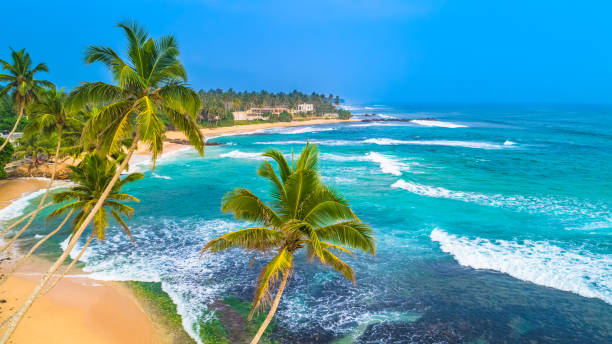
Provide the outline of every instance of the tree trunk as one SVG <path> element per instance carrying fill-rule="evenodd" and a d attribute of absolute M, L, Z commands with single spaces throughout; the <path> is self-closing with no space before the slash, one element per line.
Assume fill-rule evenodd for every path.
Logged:
<path fill-rule="evenodd" d="M 270 310 L 266 318 L 260 327 L 258 331 L 253 339 L 250 344 L 257 344 L 261 338 L 264 332 L 271 321 L 275 313 L 280 301 L 283 292 L 290 274 L 289 270 L 286 270 L 283 274 L 283 278 L 279 286 L 277 293 L 273 302 Z"/>
<path fill-rule="evenodd" d="M 41 209 L 43 204 L 47 197 L 54 181 L 57 169 L 57 161 L 59 154 L 61 144 L 62 128 L 61 124 L 58 128 L 58 139 L 56 147 L 56 152 L 55 159 L 56 161 L 53 166 L 51 178 L 47 186 L 47 188 L 36 209 L 33 213 L 30 219 L 24 226 L 5 246 L 0 249 L 0 252 L 3 252 L 11 246 L 28 228 L 31 224 L 38 213 Z"/>
<path fill-rule="evenodd" d="M 5 234 L 20 223 L 34 214 L 35 210 L 23 216 L 18 220 L 17 221 L 1 231 L 0 233 L 0 237 L 4 236 Z M 53 204 L 53 202 L 48 202 L 48 203 L 42 206 L 41 209 L 47 208 L 49 206 Z"/>
<path fill-rule="evenodd" d="M 55 279 L 52 283 L 45 291 L 41 293 L 39 297 L 44 295 L 48 293 L 49 291 L 55 287 L 55 286 L 69 271 L 80 259 L 88 247 L 94 237 L 94 231 L 92 231 L 92 233 L 77 256 L 69 265 L 59 277 Z"/>
<path fill-rule="evenodd" d="M 0 285 L 6 281 L 14 272 L 18 270 L 21 266 L 34 252 L 34 251 L 50 238 L 58 232 L 65 224 L 73 213 L 73 210 L 71 209 L 62 222 L 55 229 L 40 240 L 30 249 L 26 255 L 19 259 L 19 261 L 14 265 L 12 269 L 1 277 L 0 278 Z"/>
<path fill-rule="evenodd" d="M 8 324 L 8 327 L 0 339 L 0 344 L 5 344 L 8 340 L 25 314 L 29 309 L 46 284 L 63 263 L 74 247 L 87 226 L 89 225 L 97 211 L 102 207 L 112 188 L 120 178 L 120 174 L 124 170 L 137 146 L 139 139 L 137 134 L 130 148 L 126 157 L 117 170 L 115 174 L 105 189 L 97 202 L 74 235 L 73 239 L 63 253 L 50 268 L 34 289 L 30 294 L 24 303 L 11 319 Z"/>
<path fill-rule="evenodd" d="M 16 130 L 21 119 L 22 119 L 24 110 L 24 104 L 21 104 L 20 107 L 20 111 L 17 119 L 12 129 L 9 133 L 5 140 L 0 147 L 0 151 L 2 151 L 7 144 L 8 144 L 9 140 Z"/>

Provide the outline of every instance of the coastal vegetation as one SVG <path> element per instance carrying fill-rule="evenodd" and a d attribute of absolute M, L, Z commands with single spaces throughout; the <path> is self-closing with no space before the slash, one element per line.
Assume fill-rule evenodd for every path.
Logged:
<path fill-rule="evenodd" d="M 51 207 L 48 219 L 61 219 L 60 223 L 33 244 L 23 256 L 0 279 L 2 284 L 49 239 L 69 226 L 67 246 L 49 268 L 21 306 L 0 325 L 3 329 L 0 344 L 7 343 L 33 303 L 52 289 L 79 260 L 94 239 L 103 240 L 110 223 L 117 223 L 133 241 L 127 221 L 135 211 L 125 202 L 138 201 L 134 196 L 120 192 L 122 187 L 143 178 L 141 173 L 124 174 L 132 156 L 140 144 L 152 155 L 153 167 L 162 150 L 165 131 L 171 129 L 181 131 L 200 155 L 204 155 L 204 140 L 200 128 L 235 124 L 232 112 L 258 107 L 273 108 L 273 112 L 264 112 L 258 121 L 283 122 L 335 113 L 340 118 L 350 118 L 350 112 L 335 108 L 343 101 L 337 96 L 313 93 L 309 95 L 296 91 L 290 93 L 240 92 L 215 90 L 195 92 L 187 83 L 187 74 L 180 60 L 177 41 L 172 35 L 154 39 L 137 22 L 118 23 L 125 36 L 128 48 L 122 55 L 107 46 L 91 45 L 86 50 L 84 60 L 86 64 L 99 63 L 106 67 L 113 83 L 97 82 L 84 83 L 69 92 L 37 77 L 37 73 L 49 71 L 44 62 L 33 67 L 31 56 L 24 50 L 11 50 L 12 63 L 0 60 L 7 74 L 0 74 L 0 126 L 6 139 L 0 138 L 0 178 L 6 177 L 4 166 L 14 158 L 21 158 L 20 164 L 28 166 L 28 175 L 40 165 L 50 166 L 48 183 L 34 210 L 0 230 L 0 236 L 11 235 L 0 250 L 5 254 L 30 226 L 42 210 Z M 343 245 L 374 254 L 374 244 L 369 227 L 359 221 L 343 198 L 323 183 L 317 170 L 318 152 L 316 146 L 307 145 L 299 159 L 291 167 L 279 151 L 269 151 L 263 154 L 277 161 L 280 178 L 268 161 L 259 170 L 260 175 L 276 183 L 278 200 L 272 207 L 257 209 L 258 198 L 246 189 L 238 189 L 224 197 L 222 210 L 232 212 L 239 218 L 259 223 L 262 227 L 231 233 L 210 242 L 204 249 L 214 253 L 234 246 L 268 252 L 279 250 L 258 281 L 258 292 L 253 304 L 228 297 L 219 302 L 243 320 L 249 319 L 240 336 L 253 336 L 256 343 L 267 333 L 280 298 L 293 269 L 293 253 L 304 246 L 312 258 L 332 267 L 354 282 L 354 271 L 333 252 L 351 253 Z M 231 342 L 232 337 L 218 318 L 200 324 L 201 338 L 207 343 Z M 143 294 L 153 295 L 167 306 L 168 300 L 153 285 L 137 284 L 133 287 Z M 57 177 L 69 177 L 75 184 L 67 190 L 51 193 Z M 55 278 L 88 228 L 92 229 L 76 256 Z M 254 313 L 270 304 L 272 292 L 281 274 L 282 281 L 268 315 Z M 58 171 L 63 162 L 71 158 L 67 173 Z M 309 111 L 294 111 L 297 106 L 306 103 Z M 177 318 L 171 320 L 176 327 Z M 277 105 L 285 110 L 277 111 Z"/>
<path fill-rule="evenodd" d="M 24 49 L 17 51 L 11 49 L 12 64 L 0 58 L 0 64 L 2 64 L 2 69 L 7 74 L 0 74 L 0 82 L 5 82 L 6 84 L 0 88 L 0 97 L 3 97 L 9 93 L 12 100 L 12 104 L 18 115 L 16 120 L 11 130 L 6 137 L 7 140 L 0 145 L 0 151 L 4 148 L 17 128 L 24 115 L 26 107 L 38 99 L 39 92 L 45 87 L 53 87 L 52 83 L 48 81 L 35 79 L 36 74 L 40 72 L 48 72 L 48 68 L 45 63 L 40 63 L 32 69 L 32 60 L 29 54 Z"/>
<path fill-rule="evenodd" d="M 347 201 L 338 193 L 324 184 L 318 171 L 318 146 L 307 144 L 297 160 L 289 163 L 280 151 L 270 149 L 262 155 L 273 160 L 277 163 L 278 174 L 270 162 L 264 162 L 257 171 L 258 175 L 268 180 L 272 186 L 271 196 L 273 200 L 268 204 L 247 189 L 237 188 L 225 195 L 222 204 L 222 211 L 233 213 L 236 219 L 252 222 L 255 226 L 228 233 L 210 241 L 203 247 L 203 252 L 214 253 L 237 247 L 250 252 L 274 253 L 274 257 L 270 261 L 261 271 L 258 278 L 252 308 L 247 319 L 250 321 L 256 313 L 270 306 L 268 314 L 250 344 L 254 344 L 258 342 L 275 314 L 284 290 L 295 266 L 294 253 L 305 248 L 309 261 L 317 260 L 323 264 L 331 267 L 355 284 L 355 274 L 352 268 L 340 258 L 340 254 L 352 255 L 351 249 L 357 249 L 375 255 L 375 246 L 372 229 L 355 215 Z"/>
<path fill-rule="evenodd" d="M 313 105 L 313 110 L 310 116 L 319 117 L 327 113 L 338 113 L 340 119 L 349 119 L 351 115 L 349 111 L 338 108 L 342 101 L 339 96 L 319 94 L 315 92 L 307 94 L 295 90 L 289 93 L 281 92 L 275 93 L 264 90 L 257 92 L 241 91 L 237 92 L 230 88 L 226 91 L 220 89 L 200 90 L 199 95 L 202 101 L 202 109 L 197 119 L 203 126 L 212 127 L 234 125 L 233 111 L 246 111 L 251 108 L 282 107 L 292 110 L 296 109 L 299 104 L 305 103 Z M 256 122 L 290 122 L 294 117 L 287 111 L 282 111 L 279 115 L 268 112 L 263 114 L 261 119 Z"/>

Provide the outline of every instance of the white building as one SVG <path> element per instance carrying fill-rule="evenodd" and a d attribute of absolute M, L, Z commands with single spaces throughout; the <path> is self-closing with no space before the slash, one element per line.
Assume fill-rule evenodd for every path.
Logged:
<path fill-rule="evenodd" d="M 306 113 L 314 111 L 314 106 L 313 104 L 303 103 L 297 105 L 297 109 L 296 112 L 299 113 Z"/>

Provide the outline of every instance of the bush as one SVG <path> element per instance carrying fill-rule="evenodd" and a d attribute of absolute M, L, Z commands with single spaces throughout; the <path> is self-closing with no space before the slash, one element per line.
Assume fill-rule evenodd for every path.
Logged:
<path fill-rule="evenodd" d="M 286 111 L 280 112 L 278 120 L 282 122 L 291 122 L 292 120 L 292 116 Z"/>
<path fill-rule="evenodd" d="M 338 109 L 337 111 L 339 119 L 350 119 L 352 116 L 351 112 L 347 110 L 342 109 Z"/>
<path fill-rule="evenodd" d="M 9 142 L 0 153 L 0 178 L 5 178 L 7 177 L 7 173 L 5 169 L 5 165 L 12 160 L 12 157 L 14 153 L 14 149 L 11 143 Z M 4 144 L 5 139 L 4 138 L 0 138 L 0 145 Z"/>

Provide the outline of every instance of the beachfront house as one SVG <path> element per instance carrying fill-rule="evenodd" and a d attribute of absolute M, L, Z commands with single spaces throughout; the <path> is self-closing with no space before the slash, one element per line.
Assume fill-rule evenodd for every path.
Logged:
<path fill-rule="evenodd" d="M 295 112 L 296 113 L 309 113 L 314 111 L 314 106 L 313 104 L 305 103 L 301 103 L 303 104 L 298 104 L 296 109 Z"/>
<path fill-rule="evenodd" d="M 263 107 L 251 108 L 245 111 L 237 111 L 233 112 L 235 122 L 236 121 L 245 121 L 258 120 L 262 120 L 269 119 L 263 115 L 266 114 L 279 114 L 285 111 L 289 112 L 288 107 L 284 106 L 278 106 L 274 107 Z"/>

